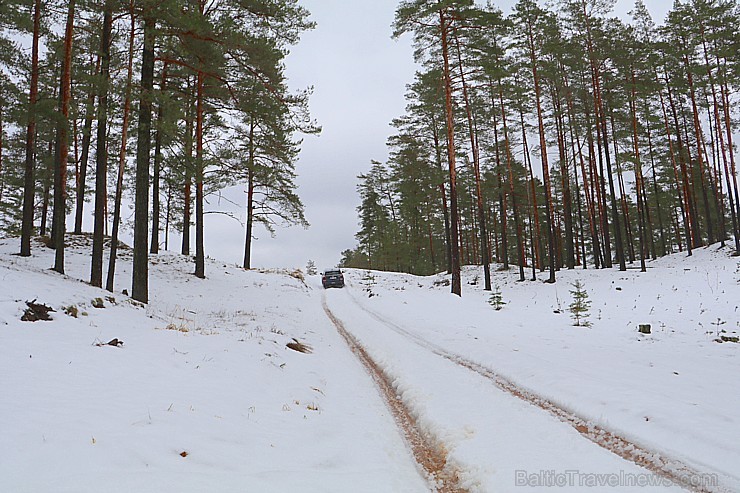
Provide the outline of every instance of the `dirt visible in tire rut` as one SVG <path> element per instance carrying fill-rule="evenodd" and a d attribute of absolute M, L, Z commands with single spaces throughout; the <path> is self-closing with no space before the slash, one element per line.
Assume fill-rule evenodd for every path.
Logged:
<path fill-rule="evenodd" d="M 394 389 L 390 379 L 370 356 L 364 348 L 345 328 L 342 322 L 334 316 L 324 301 L 323 307 L 327 315 L 351 350 L 364 366 L 374 381 L 404 437 L 416 461 L 425 472 L 433 488 L 440 493 L 469 493 L 466 489 L 460 486 L 460 481 L 458 471 L 448 463 L 446 449 L 444 445 L 420 427 L 415 418 Z"/>

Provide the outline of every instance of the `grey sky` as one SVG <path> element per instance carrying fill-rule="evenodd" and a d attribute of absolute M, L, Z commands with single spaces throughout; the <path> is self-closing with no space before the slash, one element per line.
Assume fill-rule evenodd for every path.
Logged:
<path fill-rule="evenodd" d="M 399 0 L 300 0 L 318 24 L 314 31 L 306 33 L 287 61 L 290 86 L 296 89 L 314 85 L 315 91 L 311 101 L 311 113 L 323 128 L 321 137 L 306 136 L 297 169 L 299 190 L 311 228 L 278 228 L 275 239 L 261 229 L 256 232 L 258 239 L 254 242 L 253 267 L 304 267 L 308 259 L 313 259 L 320 269 L 336 265 L 341 251 L 355 246 L 354 236 L 358 229 L 356 206 L 360 203 L 356 191 L 357 175 L 367 171 L 371 160 L 385 160 L 387 156 L 385 141 L 391 133 L 390 121 L 403 113 L 405 85 L 413 81 L 414 69 L 410 36 L 392 41 L 390 25 Z M 230 262 L 242 262 L 244 234 L 238 223 L 223 216 L 211 215 L 206 218 L 206 254 Z M 672 2 L 664 0 L 645 0 L 656 22 L 661 22 Z M 633 0 L 618 0 L 615 13 L 623 17 L 634 5 Z M 231 190 L 228 198 L 240 204 L 245 200 L 243 192 Z M 514 1 L 506 0 L 497 3 L 506 13 Z"/>

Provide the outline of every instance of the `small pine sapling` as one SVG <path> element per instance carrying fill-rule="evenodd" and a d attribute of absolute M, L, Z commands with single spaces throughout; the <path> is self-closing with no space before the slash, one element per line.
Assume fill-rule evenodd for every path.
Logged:
<path fill-rule="evenodd" d="M 317 268 L 315 262 L 312 260 L 308 260 L 306 267 L 306 274 L 312 276 L 317 274 Z"/>
<path fill-rule="evenodd" d="M 494 290 L 491 295 L 488 302 L 492 306 L 493 306 L 496 311 L 498 311 L 502 309 L 506 303 L 503 299 L 502 293 L 500 287 L 496 285 Z"/>
<path fill-rule="evenodd" d="M 570 292 L 573 298 L 573 302 L 569 306 L 569 310 L 576 326 L 583 326 L 587 327 L 591 326 L 591 323 L 585 320 L 590 316 L 588 312 L 590 308 L 591 302 L 588 297 L 588 294 L 583 284 L 579 279 L 570 285 L 574 288 Z"/>

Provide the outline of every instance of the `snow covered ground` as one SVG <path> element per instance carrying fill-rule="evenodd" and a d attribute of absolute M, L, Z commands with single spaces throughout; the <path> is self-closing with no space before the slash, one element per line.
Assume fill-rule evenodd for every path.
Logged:
<path fill-rule="evenodd" d="M 537 282 L 517 283 L 518 271 L 493 272 L 493 284 L 498 286 L 507 305 L 498 312 L 487 303 L 489 295 L 482 290 L 482 270 L 467 267 L 463 276 L 463 299 L 450 296 L 443 275 L 422 278 L 400 274 L 355 271 L 348 274 L 350 290 L 327 292 L 330 308 L 355 331 L 359 340 L 397 377 L 398 388 L 427 425 L 450 447 L 450 456 L 482 491 L 499 491 L 500 485 L 512 484 L 515 471 L 533 472 L 535 485 L 542 471 L 578 471 L 588 478 L 590 473 L 634 473 L 633 465 L 615 462 L 573 432 L 542 423 L 544 413 L 495 389 L 491 383 L 432 353 L 436 350 L 457 355 L 582 418 L 663 456 L 707 473 L 710 484 L 716 478 L 722 490 L 740 491 L 740 344 L 714 342 L 721 336 L 736 337 L 740 331 L 740 263 L 725 250 L 697 249 L 693 258 L 677 255 L 650 263 L 648 273 L 585 270 L 563 271 L 554 285 Z M 590 328 L 574 326 L 567 310 L 576 279 L 584 284 L 591 300 Z M 638 334 L 638 323 L 652 325 L 652 335 Z"/>
<path fill-rule="evenodd" d="M 323 311 L 322 303 L 365 348 L 385 373 L 420 426 L 443 447 L 464 488 L 480 492 L 549 491 L 553 481 L 560 491 L 679 491 L 678 485 L 665 486 L 659 477 L 586 439 L 574 426 L 503 390 L 483 374 L 489 372 L 603 430 L 613 432 L 652 452 L 670 466 L 682 464 L 719 482 L 711 491 L 740 491 L 740 344 L 714 342 L 740 333 L 740 265 L 717 248 L 697 250 L 693 259 L 675 256 L 650 263 L 649 273 L 582 270 L 559 273 L 558 284 L 516 283 L 516 271 L 493 273 L 506 304 L 499 312 L 490 307 L 478 269 L 465 269 L 463 299 L 451 296 L 442 275 L 425 278 L 377 272 L 347 271 L 347 289 L 323 291 L 316 276 L 305 280 L 290 272 L 259 273 L 209 259 L 206 280 L 195 279 L 191 259 L 167 253 L 151 258 L 149 306 L 138 306 L 120 292 L 130 288 L 130 253 L 124 250 L 118 266 L 116 295 L 79 282 L 89 277 L 89 246 L 84 238 L 70 237 L 66 277 L 52 272 L 53 252 L 36 243 L 33 258 L 19 258 L 16 238 L 0 241 L 0 492 L 347 492 L 423 492 L 431 489 L 376 387 Z M 570 281 L 584 282 L 591 301 L 591 327 L 574 327 L 568 313 Z M 26 303 L 35 299 L 56 309 L 51 322 L 20 322 Z M 295 340 L 310 346 L 311 353 L 299 353 L 285 346 Z M 653 334 L 639 335 L 636 325 L 651 323 Z M 123 347 L 97 346 L 115 338 L 125 341 Z M 631 480 L 649 484 L 643 487 L 624 486 Z M 76 306 L 77 318 L 63 311 Z M 616 480 L 616 488 L 597 483 Z M 484 370 L 476 373 L 459 362 Z M 92 307 L 98 297 L 105 308 Z"/>
<path fill-rule="evenodd" d="M 325 316 L 315 290 L 287 274 L 246 272 L 232 265 L 208 261 L 206 282 L 192 276 L 193 264 L 183 256 L 161 254 L 151 267 L 150 288 L 153 297 L 148 308 L 135 307 L 125 296 L 114 294 L 115 302 L 104 299 L 109 293 L 75 280 L 89 277 L 89 249 L 68 249 L 68 278 L 50 271 L 54 253 L 35 244 L 34 257 L 26 259 L 10 255 L 18 249 L 17 240 L 0 240 L 0 479 L 0 492 L 328 492 L 429 491 L 373 384 Z M 53 322 L 20 322 L 26 301 L 37 300 L 56 309 Z M 118 292 L 130 287 L 130 259 L 126 253 L 119 263 Z M 285 346 L 295 338 L 313 348 L 312 354 L 297 353 Z M 122 348 L 94 345 L 115 338 L 125 341 Z M 64 314 L 62 306 L 77 306 L 78 319 Z M 98 310 L 90 305 L 95 298 L 103 298 L 106 307 Z"/>

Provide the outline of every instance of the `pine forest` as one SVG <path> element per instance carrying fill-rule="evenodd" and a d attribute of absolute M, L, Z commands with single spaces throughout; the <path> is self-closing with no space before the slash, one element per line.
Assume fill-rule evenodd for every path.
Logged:
<path fill-rule="evenodd" d="M 555 283 L 559 269 L 646 268 L 646 260 L 718 243 L 740 252 L 738 180 L 736 164 L 739 8 L 734 0 L 694 0 L 675 3 L 662 24 L 656 25 L 642 1 L 636 1 L 628 23 L 612 16 L 613 0 L 558 0 L 548 7 L 532 0 L 519 0 L 507 16 L 493 2 L 413 0 L 401 2 L 394 19 L 395 36 L 413 36 L 418 73 L 406 92 L 406 113 L 392 121 L 395 133 L 387 142 L 390 156 L 386 163 L 376 162 L 358 179 L 361 198 L 358 246 L 343 253 L 343 265 L 426 275 L 446 269 L 452 276 L 452 292 L 460 294 L 460 265 L 483 265 L 487 290 L 491 290 L 489 263 L 518 267 L 520 280 L 541 278 Z"/>
<path fill-rule="evenodd" d="M 133 261 L 132 298 L 148 302 L 148 255 L 163 249 L 178 249 L 185 255 L 194 255 L 194 275 L 205 278 L 204 202 L 227 186 L 243 185 L 248 200 L 243 267 L 250 268 L 252 230 L 257 223 L 269 228 L 278 221 L 306 225 L 303 205 L 294 188 L 295 164 L 301 145 L 296 135 L 318 133 L 320 129 L 307 112 L 310 89 L 292 93 L 286 84 L 284 60 L 303 32 L 313 28 L 308 11 L 293 0 L 199 0 L 131 1 L 107 0 L 31 1 L 11 0 L 0 2 L 0 228 L 5 235 L 20 236 L 20 256 L 31 256 L 32 237 L 38 233 L 55 252 L 54 270 L 64 274 L 65 234 L 83 235 L 83 217 L 93 214 L 90 284 L 113 291 L 125 200 L 133 204 Z M 183 232 L 181 245 L 170 245 L 169 231 Z M 66 216 L 75 217 L 70 232 Z M 196 241 L 191 244 L 191 225 Z"/>

